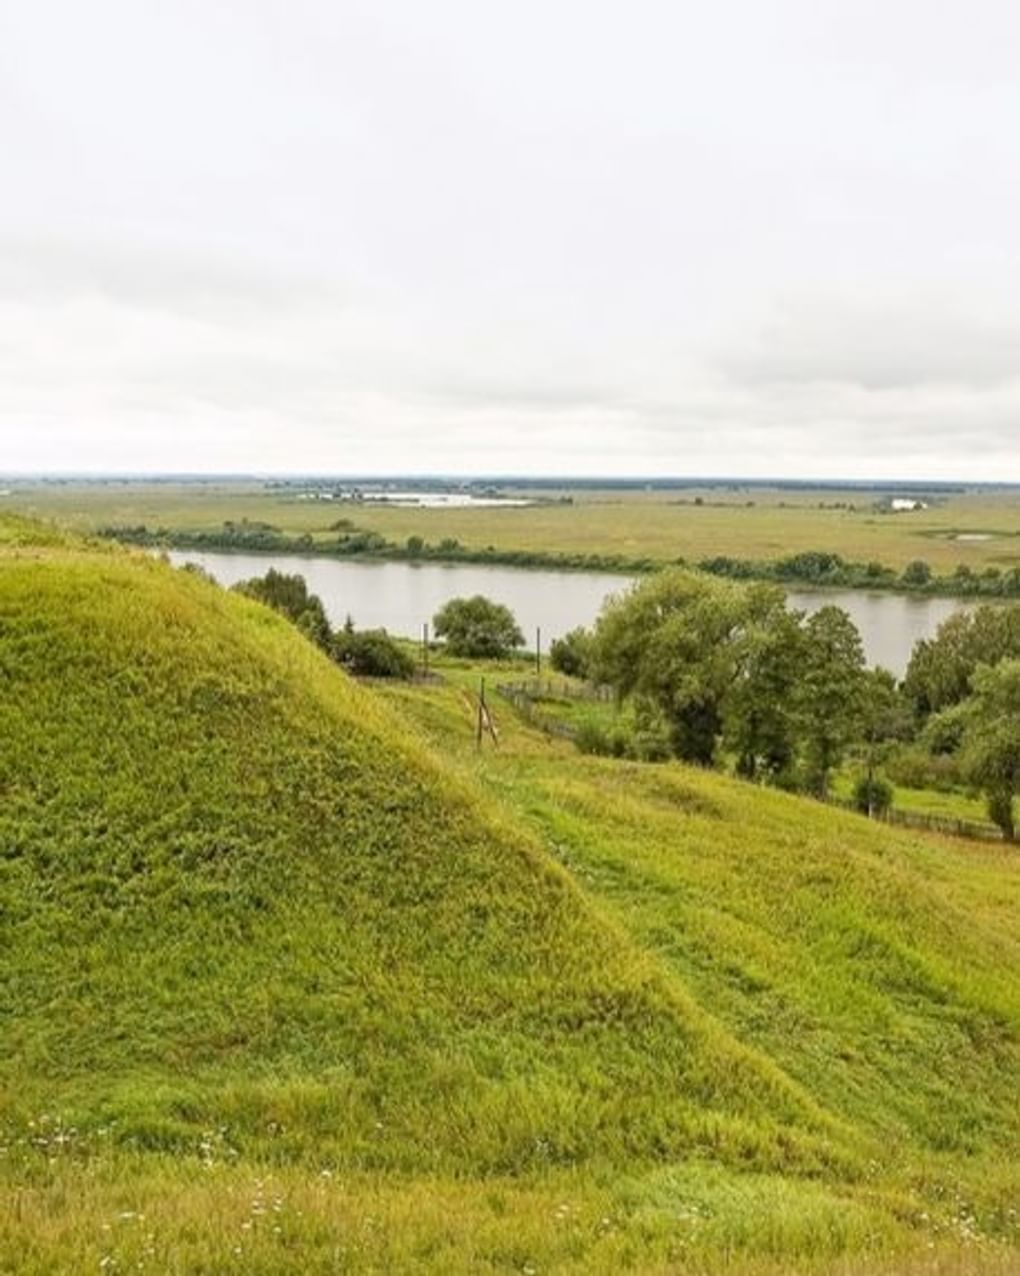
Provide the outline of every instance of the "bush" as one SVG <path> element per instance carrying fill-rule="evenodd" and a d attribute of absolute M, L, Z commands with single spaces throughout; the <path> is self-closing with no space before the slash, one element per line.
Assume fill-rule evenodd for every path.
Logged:
<path fill-rule="evenodd" d="M 553 641 L 550 648 L 550 663 L 555 670 L 568 676 L 583 678 L 587 677 L 591 652 L 591 634 L 583 627 L 579 626 L 560 638 Z"/>
<path fill-rule="evenodd" d="M 604 756 L 612 756 L 614 752 L 613 740 L 609 732 L 596 722 L 589 720 L 580 724 L 574 737 L 574 742 L 578 750 L 584 754 Z"/>
<path fill-rule="evenodd" d="M 652 763 L 665 761 L 669 759 L 671 752 L 668 737 L 664 732 L 651 729 L 637 731 L 634 736 L 631 747 L 632 756 L 640 761 Z"/>
<path fill-rule="evenodd" d="M 969 710 L 966 701 L 933 715 L 926 723 L 920 737 L 922 743 L 933 756 L 951 755 L 958 752 L 963 741 Z"/>
<path fill-rule="evenodd" d="M 357 631 L 349 622 L 333 638 L 333 657 L 349 672 L 357 676 L 408 679 L 414 671 L 415 663 L 411 655 L 383 629 Z"/>
<path fill-rule="evenodd" d="M 901 578 L 904 585 L 911 587 L 922 587 L 928 585 L 932 580 L 933 574 L 930 565 L 923 560 L 914 560 L 905 567 Z"/>
<path fill-rule="evenodd" d="M 433 624 L 436 636 L 445 639 L 447 649 L 451 655 L 475 658 L 498 658 L 508 655 L 514 648 L 523 646 L 525 639 L 511 611 L 506 607 L 480 595 L 469 598 L 456 598 L 449 601 L 434 615 Z"/>
<path fill-rule="evenodd" d="M 862 776 L 855 785 L 853 793 L 853 802 L 856 809 L 864 814 L 885 815 L 892 805 L 894 793 L 892 786 L 883 778 L 876 776 Z"/>
<path fill-rule="evenodd" d="M 884 761 L 884 768 L 894 783 L 910 788 L 925 788 L 940 792 L 951 792 L 966 783 L 961 763 L 953 754 L 931 754 L 923 746 L 906 746 L 893 750 Z"/>

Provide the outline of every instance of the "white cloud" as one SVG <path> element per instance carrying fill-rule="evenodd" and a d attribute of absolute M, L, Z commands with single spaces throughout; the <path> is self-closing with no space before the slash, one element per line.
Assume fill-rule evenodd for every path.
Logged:
<path fill-rule="evenodd" d="M 627 8 L 529 0 L 504 8 L 447 0 L 432 4 L 262 0 L 152 7 L 120 0 L 41 0 L 5 12 L 0 33 L 0 141 L 6 168 L 0 212 L 0 469 L 693 473 L 1020 478 L 1020 378 L 1012 357 L 1020 288 L 1020 156 L 1014 142 L 1020 91 L 1012 63 L 1020 14 L 1006 2 L 944 5 L 730 0 L 710 7 L 640 0 Z"/>

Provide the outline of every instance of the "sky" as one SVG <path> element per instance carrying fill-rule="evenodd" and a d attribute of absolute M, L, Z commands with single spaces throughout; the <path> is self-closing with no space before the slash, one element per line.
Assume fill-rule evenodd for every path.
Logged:
<path fill-rule="evenodd" d="M 390 474 L 716 475 L 1020 481 L 1020 5 L 1000 0 L 428 0 L 6 0 L 0 6 L 0 471 Z"/>

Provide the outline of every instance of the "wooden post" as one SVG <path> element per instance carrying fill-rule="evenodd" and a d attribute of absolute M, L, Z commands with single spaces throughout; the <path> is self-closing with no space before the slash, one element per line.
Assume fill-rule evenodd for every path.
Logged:
<path fill-rule="evenodd" d="M 541 674 L 541 629 L 537 626 L 536 631 L 535 664 L 536 670 L 536 678 L 540 678 Z"/>
<path fill-rule="evenodd" d="M 482 738 L 483 730 L 485 706 L 485 680 L 483 676 L 480 681 L 479 703 L 476 727 L 476 749 L 480 750 Z"/>
<path fill-rule="evenodd" d="M 423 622 L 422 657 L 423 674 L 427 679 L 428 675 L 429 651 L 429 626 L 427 622 Z"/>

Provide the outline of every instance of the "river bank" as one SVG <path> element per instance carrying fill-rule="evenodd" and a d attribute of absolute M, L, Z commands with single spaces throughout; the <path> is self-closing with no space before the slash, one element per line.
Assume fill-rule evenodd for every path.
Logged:
<path fill-rule="evenodd" d="M 318 554 L 175 549 L 167 551 L 175 564 L 196 563 L 226 587 L 265 573 L 270 568 L 304 577 L 310 590 L 321 598 L 331 623 L 339 627 L 349 614 L 359 628 L 384 628 L 394 635 L 418 639 L 439 608 L 453 597 L 483 594 L 511 608 L 532 649 L 539 642 L 545 651 L 553 640 L 579 625 L 589 626 L 595 621 L 608 595 L 628 589 L 638 575 L 622 572 L 526 568 L 514 564 L 429 562 Z M 942 622 L 955 611 L 972 604 L 959 600 L 844 589 L 795 588 L 783 585 L 789 606 L 810 613 L 830 603 L 846 609 L 860 632 L 868 663 L 881 665 L 902 677 L 916 642 L 933 636 Z"/>
<path fill-rule="evenodd" d="M 937 574 L 921 559 L 898 572 L 877 562 L 861 563 L 844 559 L 838 554 L 820 551 L 805 551 L 775 560 L 757 560 L 720 556 L 690 562 L 682 556 L 670 561 L 616 554 L 467 547 L 450 538 L 431 545 L 419 537 L 410 537 L 402 546 L 375 533 L 352 529 L 328 540 L 307 534 L 292 537 L 269 525 L 244 522 L 216 531 L 150 529 L 146 526 L 102 528 L 100 536 L 141 547 L 235 553 L 312 555 L 346 561 L 459 564 L 546 570 L 644 575 L 672 566 L 687 566 L 719 576 L 746 581 L 765 581 L 796 589 L 862 590 L 929 598 L 985 600 L 1020 598 L 1020 567 L 1003 571 L 991 566 L 978 573 L 962 564 L 951 574 Z"/>

